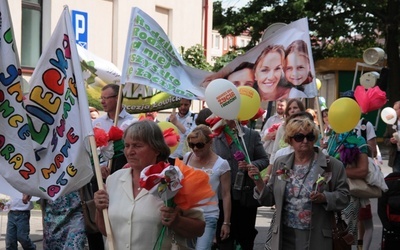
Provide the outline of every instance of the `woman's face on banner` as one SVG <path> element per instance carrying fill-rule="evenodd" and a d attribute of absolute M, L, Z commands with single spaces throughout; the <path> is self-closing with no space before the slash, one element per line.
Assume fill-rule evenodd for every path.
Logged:
<path fill-rule="evenodd" d="M 255 79 L 257 82 L 259 91 L 265 93 L 273 93 L 277 87 L 282 75 L 282 60 L 281 55 L 277 52 L 271 52 L 266 55 L 257 65 L 255 69 Z"/>
<path fill-rule="evenodd" d="M 253 87 L 254 83 L 254 73 L 252 69 L 248 68 L 244 68 L 244 69 L 239 70 L 230 74 L 227 79 L 228 80 L 232 82 L 236 87 L 244 86 L 248 86 Z"/>
<path fill-rule="evenodd" d="M 286 60 L 285 76 L 287 81 L 296 86 L 300 85 L 306 81 L 310 71 L 310 66 L 308 58 L 307 58 L 303 55 L 301 55 L 297 53 L 290 53 L 286 58 L 287 62 Z"/>

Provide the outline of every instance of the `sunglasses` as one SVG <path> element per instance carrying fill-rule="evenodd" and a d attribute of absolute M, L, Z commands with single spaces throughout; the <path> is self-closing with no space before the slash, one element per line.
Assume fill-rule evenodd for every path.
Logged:
<path fill-rule="evenodd" d="M 199 149 L 204 148 L 204 145 L 205 147 L 206 143 L 198 142 L 200 143 L 193 143 L 189 142 L 188 145 L 192 150 L 194 147 L 195 147 Z"/>
<path fill-rule="evenodd" d="M 308 142 L 309 141 L 313 141 L 315 140 L 315 136 L 312 132 L 305 135 L 301 133 L 298 133 L 291 137 L 292 138 L 297 142 L 301 142 L 305 140 L 303 139 L 306 138 Z"/>

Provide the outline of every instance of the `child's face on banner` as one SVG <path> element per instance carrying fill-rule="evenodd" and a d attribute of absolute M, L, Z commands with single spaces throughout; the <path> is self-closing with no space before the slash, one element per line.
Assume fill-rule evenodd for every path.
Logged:
<path fill-rule="evenodd" d="M 310 65 L 308 59 L 303 55 L 296 53 L 292 53 L 287 56 L 286 60 L 285 76 L 287 81 L 296 86 L 300 85 L 305 82 L 309 74 L 310 70 Z"/>
<path fill-rule="evenodd" d="M 255 78 L 257 82 L 259 91 L 265 93 L 273 93 L 276 89 L 282 75 L 282 59 L 280 54 L 276 52 L 271 52 L 265 56 L 263 60 L 256 66 L 255 73 Z"/>

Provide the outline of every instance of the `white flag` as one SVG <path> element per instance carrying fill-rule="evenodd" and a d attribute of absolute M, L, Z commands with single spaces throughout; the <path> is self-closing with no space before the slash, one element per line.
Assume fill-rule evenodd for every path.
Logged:
<path fill-rule="evenodd" d="M 144 12 L 135 6 L 131 11 L 130 25 L 127 39 L 125 55 L 121 79 L 121 84 L 129 83 L 137 83 L 146 85 L 166 92 L 172 95 L 190 99 L 203 99 L 205 89 L 200 87 L 205 78 L 212 73 L 187 66 L 161 27 L 149 16 Z"/>
<path fill-rule="evenodd" d="M 93 175 L 91 164 L 87 137 L 93 133 L 89 112 L 89 108 L 73 31 L 68 7 L 65 7 L 56 27 L 46 47 L 41 56 L 30 81 L 30 92 L 26 105 L 26 109 L 31 127 L 32 137 L 37 144 L 35 148 L 41 180 L 37 185 L 43 193 L 39 196 L 54 200 L 59 196 L 78 189 L 88 182 Z"/>
<path fill-rule="evenodd" d="M 9 10 L 8 1 L 0 1 L 0 13 L 1 21 L 0 30 L 1 34 L 0 43 L 0 138 L 0 174 L 15 188 L 24 193 L 35 195 L 42 193 L 32 184 L 40 181 L 40 169 L 37 168 L 30 131 L 26 114 L 23 104 L 23 95 L 21 85 L 22 80 L 19 60 L 13 32 L 13 27 Z M 4 189 L 0 191 L 6 194 L 12 190 Z"/>

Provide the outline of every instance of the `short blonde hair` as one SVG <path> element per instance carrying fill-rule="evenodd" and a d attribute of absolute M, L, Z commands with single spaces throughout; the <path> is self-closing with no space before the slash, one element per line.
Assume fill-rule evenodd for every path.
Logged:
<path fill-rule="evenodd" d="M 211 129 L 207 126 L 203 124 L 200 124 L 192 130 L 192 131 L 187 137 L 187 142 L 191 142 L 189 141 L 193 138 L 199 138 L 203 140 L 204 140 L 205 143 L 207 143 L 212 140 L 210 136 L 212 133 Z"/>
<path fill-rule="evenodd" d="M 314 122 L 308 118 L 304 116 L 305 117 L 297 117 L 289 120 L 287 124 L 285 126 L 285 133 L 283 138 L 286 143 L 290 144 L 290 139 L 297 133 L 298 133 L 303 130 L 306 131 L 310 131 L 314 134 L 315 138 L 314 143 L 317 141 L 319 133 L 318 129 Z"/>

